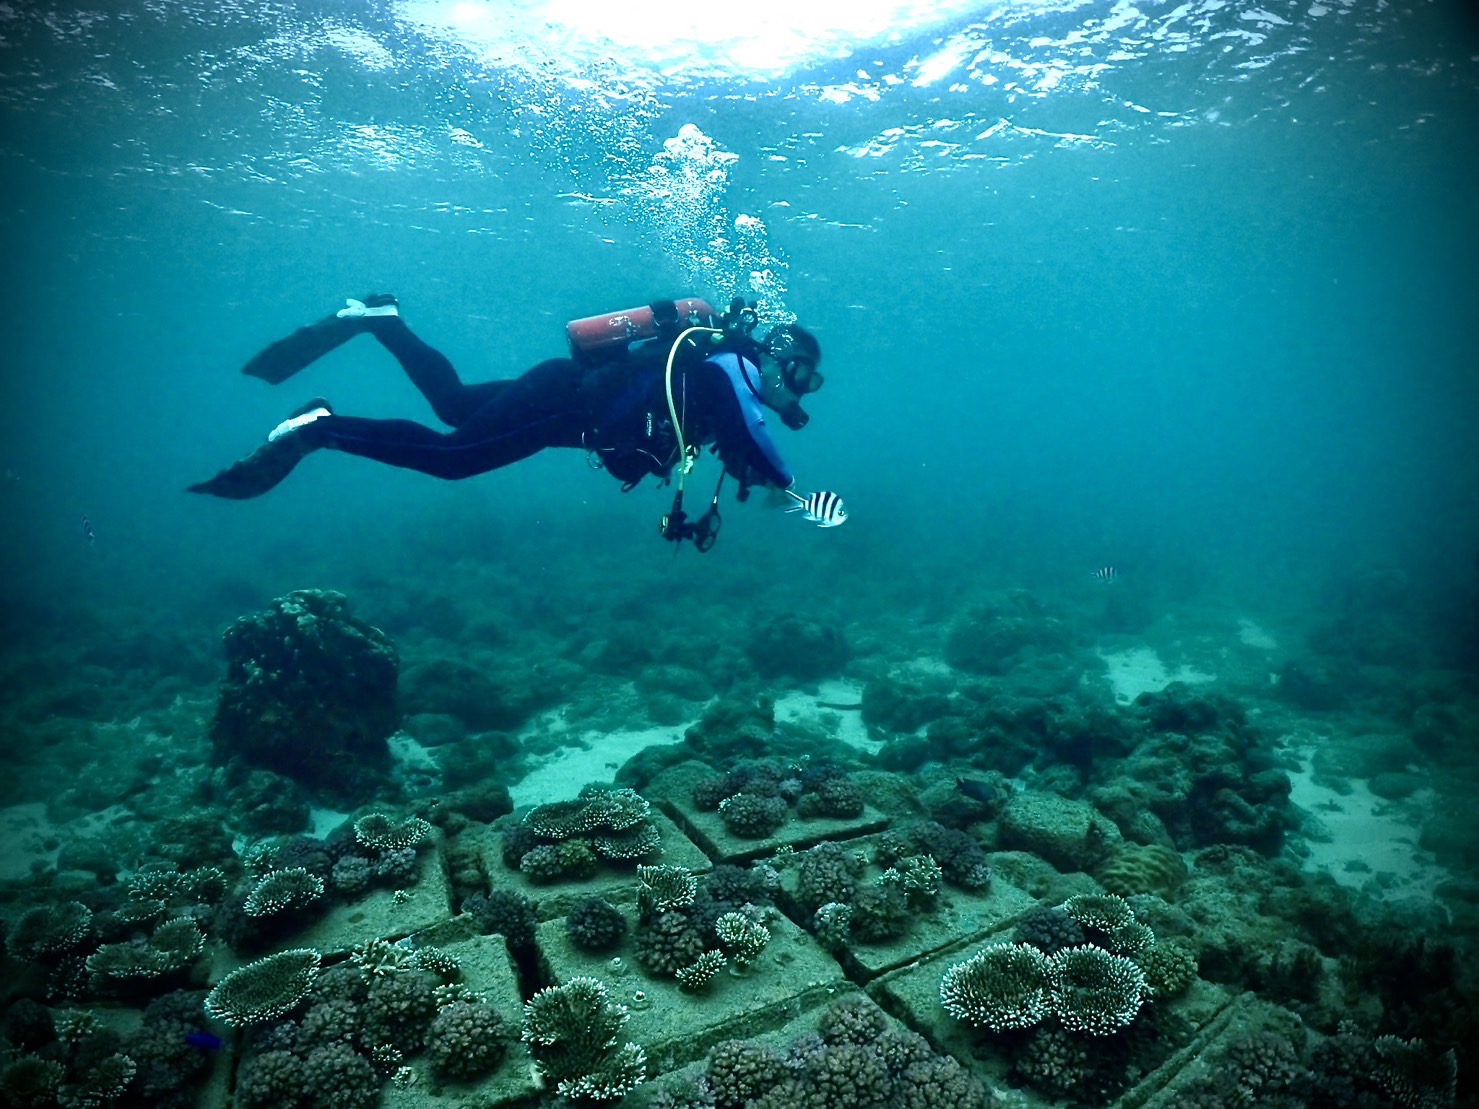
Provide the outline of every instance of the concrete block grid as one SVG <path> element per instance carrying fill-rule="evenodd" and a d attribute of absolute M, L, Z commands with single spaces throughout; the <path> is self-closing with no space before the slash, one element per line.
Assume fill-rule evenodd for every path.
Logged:
<path fill-rule="evenodd" d="M 438 853 L 429 852 L 414 897 L 397 899 L 384 890 L 329 914 L 286 946 L 318 946 L 328 963 L 344 957 L 352 946 L 375 937 L 443 947 L 462 961 L 464 982 L 494 1004 L 517 1033 L 524 1001 L 540 988 L 584 975 L 599 978 L 630 1013 L 621 1037 L 644 1045 L 650 1078 L 626 1103 L 646 1105 L 667 1077 L 701 1070 L 709 1048 L 724 1040 L 754 1038 L 780 1046 L 815 1027 L 820 1011 L 834 1000 L 864 991 L 890 1018 L 924 1035 L 936 1049 L 952 1055 L 1001 1096 L 1001 1104 L 1032 1107 L 1059 1103 L 1009 1084 L 1010 1061 L 992 1037 L 953 1020 L 939 1004 L 939 982 L 945 970 L 990 943 L 1010 937 L 1013 925 L 1039 900 L 1000 877 L 983 893 L 946 888 L 938 905 L 898 941 L 829 953 L 806 931 L 807 917 L 794 900 L 794 875 L 786 868 L 766 951 L 749 969 L 728 968 L 700 991 L 686 992 L 672 979 L 651 977 L 636 963 L 630 930 L 618 948 L 598 955 L 577 950 L 567 938 L 564 915 L 578 900 L 598 895 L 621 907 L 634 923 L 637 883 L 633 873 L 610 872 L 585 881 L 536 885 L 487 858 L 494 889 L 511 889 L 538 900 L 538 981 L 520 977 L 500 936 L 477 936 L 468 917 L 458 916 Z M 762 846 L 730 836 L 688 802 L 686 789 L 648 790 L 663 840 L 662 861 L 703 873 L 715 864 L 769 858 L 780 848 L 832 840 L 867 853 L 872 839 L 889 822 L 872 809 L 854 821 L 792 821 Z M 1248 996 L 1237 998 L 1201 981 L 1173 1005 L 1182 1034 L 1148 1066 L 1142 1078 L 1114 1101 L 1115 1109 L 1151 1109 L 1171 1103 L 1174 1089 L 1216 1055 L 1218 1041 L 1285 1014 Z M 440 1082 L 418 1061 L 411 1082 L 387 1087 L 381 1103 L 389 1109 L 414 1109 L 419 1106 L 519 1109 L 553 1102 L 524 1046 L 515 1041 L 498 1072 L 476 1083 Z M 201 1104 L 230 1107 L 235 1052 L 223 1052 Z M 213 982 L 237 964 L 222 956 L 213 969 Z M 486 833 L 484 854 L 495 851 L 496 834 Z"/>

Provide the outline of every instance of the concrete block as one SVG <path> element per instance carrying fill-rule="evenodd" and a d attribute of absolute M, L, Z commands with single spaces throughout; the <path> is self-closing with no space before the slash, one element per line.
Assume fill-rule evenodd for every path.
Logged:
<path fill-rule="evenodd" d="M 854 980 L 865 981 L 935 953 L 960 947 L 987 934 L 996 933 L 1035 906 L 1038 900 L 1004 880 L 996 877 L 985 891 L 972 892 L 944 883 L 934 909 L 916 918 L 908 935 L 886 943 L 855 943 L 836 955 Z M 795 899 L 797 872 L 793 866 L 782 870 L 782 905 L 789 917 L 805 926 L 810 917 Z M 874 882 L 884 869 L 870 862 L 860 881 Z M 871 854 L 869 841 L 859 841 L 859 848 Z"/>
<path fill-rule="evenodd" d="M 509 869 L 503 864 L 498 833 L 488 828 L 479 846 L 493 888 L 518 893 L 537 903 L 539 919 L 548 920 L 565 915 L 574 904 L 589 897 L 602 897 L 615 902 L 630 901 L 635 895 L 637 861 L 607 862 L 601 871 L 589 878 L 555 882 L 533 882 L 519 871 Z M 642 863 L 684 866 L 697 875 L 712 868 L 709 859 L 666 815 L 654 808 L 650 816 L 661 837 L 662 853 Z"/>
<path fill-rule="evenodd" d="M 888 817 L 867 805 L 862 815 L 851 819 L 829 818 L 802 819 L 793 812 L 785 823 L 772 835 L 761 839 L 749 839 L 736 836 L 727 829 L 719 812 L 703 812 L 694 807 L 691 798 L 692 787 L 699 781 L 714 775 L 715 771 L 702 763 L 686 762 L 664 771 L 643 794 L 670 815 L 708 856 L 716 862 L 742 863 L 773 854 L 783 846 L 798 849 L 826 840 L 843 840 L 883 830 L 889 823 Z"/>
<path fill-rule="evenodd" d="M 375 889 L 353 902 L 335 907 L 281 944 L 277 948 L 311 947 L 330 957 L 347 952 L 356 945 L 377 938 L 394 940 L 422 930 L 447 917 L 451 912 L 449 884 L 438 851 L 423 847 L 419 855 L 417 881 L 403 890 Z"/>
<path fill-rule="evenodd" d="M 839 966 L 795 925 L 778 914 L 769 924 L 771 939 L 755 965 L 742 972 L 730 966 L 699 991 L 683 991 L 674 979 L 649 977 L 635 961 L 631 933 L 614 953 L 592 954 L 578 950 L 568 941 L 563 920 L 546 921 L 539 927 L 538 942 L 552 980 L 560 983 L 576 976 L 591 976 L 605 982 L 613 997 L 629 1007 L 630 1017 L 621 1035 L 645 1046 L 654 1073 L 667 1072 L 703 1056 L 713 1044 L 726 1039 L 751 1037 L 780 1027 L 788 1021 L 827 1002 L 849 986 Z"/>
<path fill-rule="evenodd" d="M 954 1056 L 988 1085 L 1010 1087 L 1011 1060 L 1007 1039 L 956 1020 L 945 1011 L 939 996 L 940 979 L 949 967 L 969 958 L 991 943 L 1010 941 L 1010 932 L 1004 931 L 957 950 L 928 958 L 880 978 L 868 988 L 884 1007 L 924 1034 L 940 1049 Z M 1163 1027 L 1175 1030 L 1174 1043 L 1162 1039 L 1147 1045 L 1152 1054 L 1139 1061 L 1147 1073 L 1158 1076 L 1152 1090 L 1165 1085 L 1180 1066 L 1195 1056 L 1195 1047 L 1234 998 L 1222 987 L 1198 980 L 1184 996 L 1164 1002 Z M 1024 1107 L 1058 1105 L 1061 1101 L 1026 1088 L 1013 1093 Z M 1113 1104 L 1129 1109 L 1140 1106 L 1149 1095 L 1138 1093 L 1151 1079 L 1147 1078 L 1122 1094 Z"/>
<path fill-rule="evenodd" d="M 519 1039 L 522 1023 L 523 1002 L 506 946 L 501 936 L 475 936 L 437 945 L 460 960 L 462 984 L 479 993 L 504 1017 L 511 1037 L 507 1055 L 495 1073 L 474 1082 L 451 1082 L 437 1078 L 423 1057 L 409 1061 L 413 1078 L 407 1085 L 387 1084 L 380 1102 L 382 1109 L 404 1109 L 468 1107 L 492 1109 L 526 1104 L 537 1097 L 542 1088 L 527 1049 Z"/>

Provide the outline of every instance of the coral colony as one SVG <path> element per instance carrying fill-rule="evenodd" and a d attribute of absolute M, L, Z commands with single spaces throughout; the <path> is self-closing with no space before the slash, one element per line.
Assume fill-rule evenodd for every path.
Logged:
<path fill-rule="evenodd" d="M 356 616 L 340 593 L 299 590 L 230 625 L 214 711 L 173 706 L 150 717 L 160 776 L 134 789 L 129 819 L 58 834 L 57 855 L 6 886 L 0 1103 L 31 1109 L 115 1106 L 332 1109 L 469 1104 L 492 1107 L 622 1104 L 670 1109 L 964 1109 L 1066 1105 L 1434 1107 L 1459 1103 L 1475 1046 L 1461 1035 L 1479 1015 L 1471 963 L 1360 892 L 1298 862 L 1305 818 L 1292 802 L 1294 763 L 1265 719 L 1331 709 L 1325 661 L 1289 662 L 1280 682 L 1236 695 L 1175 682 L 1120 702 L 1103 682 L 1088 616 L 1015 592 L 967 606 L 939 633 L 943 662 L 925 667 L 858 652 L 837 629 L 792 615 L 758 622 L 719 665 L 632 638 L 624 624 L 582 629 L 592 642 L 511 683 L 485 658 L 448 654 L 444 629 L 412 631 L 401 644 Z M 596 734 L 623 718 L 690 721 L 599 780 L 517 807 L 508 790 L 561 751 L 561 733 L 539 713 L 557 704 Z M 838 676 L 852 681 L 850 697 L 783 717 L 776 697 Z M 842 740 L 845 719 L 866 742 Z"/>

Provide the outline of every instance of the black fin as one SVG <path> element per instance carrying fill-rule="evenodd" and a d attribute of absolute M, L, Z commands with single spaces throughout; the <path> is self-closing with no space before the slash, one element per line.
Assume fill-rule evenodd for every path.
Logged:
<path fill-rule="evenodd" d="M 215 496 L 226 499 L 250 499 L 267 492 L 281 482 L 308 452 L 306 441 L 299 442 L 300 435 L 290 435 L 276 441 L 264 444 L 247 457 L 235 463 L 209 480 L 186 487 L 187 491 Z"/>
<path fill-rule="evenodd" d="M 273 384 L 281 383 L 366 329 L 364 319 L 330 316 L 313 324 L 300 328 L 285 338 L 271 344 L 248 361 L 242 372 Z"/>

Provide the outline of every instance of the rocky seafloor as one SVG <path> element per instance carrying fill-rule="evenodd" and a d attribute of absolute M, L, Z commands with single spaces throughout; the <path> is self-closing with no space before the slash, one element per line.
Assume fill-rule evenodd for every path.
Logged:
<path fill-rule="evenodd" d="M 0 1100 L 11 1106 L 486 1106 L 608 1102 L 660 1106 L 1433 1106 L 1475 1103 L 1475 821 L 1479 708 L 1472 639 L 1435 635 L 1387 574 L 1355 577 L 1318 609 L 1260 614 L 1214 597 L 1171 605 L 1126 583 L 1056 595 L 981 587 L 947 603 L 879 605 L 863 619 L 818 615 L 800 593 L 748 608 L 665 595 L 659 579 L 613 610 L 492 587 L 490 566 L 488 588 L 448 591 L 366 579 L 333 589 L 213 596 L 189 620 L 145 604 L 80 615 L 61 605 L 14 612 L 0 666 L 7 770 L 1 800 L 4 957 Z"/>

